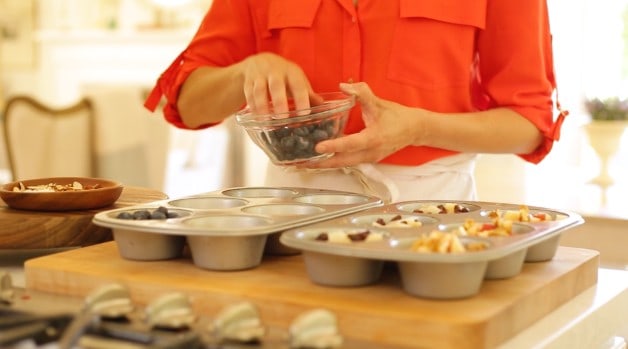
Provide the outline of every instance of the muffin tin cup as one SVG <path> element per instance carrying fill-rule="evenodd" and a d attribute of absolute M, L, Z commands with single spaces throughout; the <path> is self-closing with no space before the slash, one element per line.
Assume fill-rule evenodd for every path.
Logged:
<path fill-rule="evenodd" d="M 527 248 L 523 248 L 504 257 L 495 260 L 489 261 L 485 275 L 485 279 L 503 279 L 513 277 L 517 275 L 521 272 L 527 252 Z"/>
<path fill-rule="evenodd" d="M 187 239 L 193 262 L 197 266 L 204 269 L 219 271 L 241 270 L 253 268 L 259 265 L 261 262 L 267 235 L 241 236 L 212 236 L 190 235 Z"/>
<path fill-rule="evenodd" d="M 317 284 L 321 285 L 337 287 L 352 287 L 369 285 L 374 283 L 379 280 L 383 269 L 384 261 L 346 256 L 333 255 L 309 251 L 303 253 L 304 261 L 307 273 L 311 281 Z"/>
<path fill-rule="evenodd" d="M 285 231 L 279 239 L 283 244 L 302 251 L 307 267 L 307 273 L 312 281 L 322 284 L 318 279 L 331 274 L 338 279 L 341 267 L 357 261 L 380 260 L 397 264 L 401 277 L 403 290 L 412 296 L 435 299 L 452 299 L 469 297 L 479 292 L 483 281 L 511 278 L 519 275 L 525 262 L 550 260 L 556 252 L 561 232 L 582 223 L 583 219 L 577 214 L 569 212 L 560 212 L 551 216 L 562 218 L 538 222 L 513 222 L 512 228 L 507 235 L 483 233 L 473 237 L 473 231 L 466 231 L 467 235 L 459 235 L 458 229 L 468 220 L 483 224 L 491 224 L 490 216 L 494 213 L 513 214 L 509 210 L 519 210 L 519 205 L 483 202 L 439 202 L 419 200 L 392 204 L 367 209 L 344 216 Z M 420 238 L 429 236 L 434 232 L 438 238 L 452 233 L 467 250 L 442 250 L 443 239 L 438 241 L 438 251 L 429 249 L 415 251 L 413 246 Z M 385 238 L 368 242 L 349 242 L 337 232 L 345 231 L 347 235 L 360 230 L 378 233 Z M 324 232 L 334 232 L 334 238 L 313 238 Z M 335 263 L 323 261 L 324 255 L 340 257 Z M 349 274 L 341 277 L 351 280 L 360 276 Z M 545 208 L 529 207 L 534 210 L 552 212 Z M 351 273 L 352 266 L 344 271 Z M 334 285 L 343 283 L 336 279 Z M 314 253 L 315 258 L 305 257 Z"/>
<path fill-rule="evenodd" d="M 166 260 L 181 257 L 186 238 L 182 236 L 164 234 L 156 235 L 147 234 L 137 231 L 121 229 L 114 229 L 113 234 L 114 240 L 117 244 L 120 255 L 125 259 L 143 261 Z"/>
<path fill-rule="evenodd" d="M 559 244 L 560 239 L 561 235 L 557 235 L 543 241 L 537 243 L 529 247 L 526 254 L 525 258 L 525 262 L 543 262 L 551 260 L 555 255 L 557 251 Z"/>
<path fill-rule="evenodd" d="M 483 261 L 459 263 L 440 263 L 408 262 L 404 261 L 398 263 L 400 276 L 402 281 L 402 286 L 405 292 L 418 297 L 436 299 L 453 299 L 466 298 L 477 294 L 482 284 L 488 263 L 487 261 Z"/>

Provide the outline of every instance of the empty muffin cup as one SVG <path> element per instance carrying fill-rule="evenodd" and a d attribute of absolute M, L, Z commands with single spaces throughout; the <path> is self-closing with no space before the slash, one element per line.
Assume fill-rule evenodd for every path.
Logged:
<path fill-rule="evenodd" d="M 210 210 L 227 209 L 238 207 L 243 207 L 249 202 L 239 198 L 221 197 L 199 196 L 197 197 L 192 197 L 173 200 L 169 202 L 170 206 L 189 209 Z"/>
<path fill-rule="evenodd" d="M 113 229 L 113 236 L 121 256 L 126 259 L 144 261 L 166 260 L 181 257 L 185 241 L 185 237 L 174 235 L 149 233 L 140 231 L 124 229 Z"/>
<path fill-rule="evenodd" d="M 371 199 L 367 196 L 356 194 L 326 194 L 321 193 L 317 194 L 311 194 L 295 197 L 294 201 L 302 203 L 316 204 L 321 205 L 344 205 L 363 204 L 369 201 Z"/>
<path fill-rule="evenodd" d="M 272 223 L 271 218 L 251 215 L 239 215 L 226 214 L 222 215 L 207 215 L 189 219 L 182 222 L 186 228 L 200 229 L 198 233 L 188 235 L 187 240 L 194 264 L 202 268 L 213 270 L 238 270 L 251 268 L 260 265 L 268 233 L 257 233 L 253 230 L 247 232 L 247 228 L 253 229 L 266 226 Z"/>
<path fill-rule="evenodd" d="M 234 188 L 222 191 L 222 194 L 227 196 L 243 198 L 291 198 L 298 194 L 298 191 L 291 189 L 287 188 L 265 187 L 243 187 L 239 188 Z"/>
<path fill-rule="evenodd" d="M 213 236 L 189 235 L 187 239 L 192 258 L 194 264 L 200 268 L 219 271 L 252 269 L 261 263 L 262 258 L 267 236 L 265 233 L 259 235 L 231 236 Z"/>

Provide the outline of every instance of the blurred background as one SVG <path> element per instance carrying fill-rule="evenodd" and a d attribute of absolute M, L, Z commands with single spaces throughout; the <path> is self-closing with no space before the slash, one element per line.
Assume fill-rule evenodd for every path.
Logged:
<path fill-rule="evenodd" d="M 199 131 L 180 130 L 166 124 L 159 112 L 152 114 L 142 107 L 143 99 L 159 75 L 188 43 L 212 0 L 0 0 L 0 107 L 14 95 L 28 95 L 50 106 L 66 106 L 85 96 L 93 100 L 97 112 L 99 176 L 118 180 L 128 185 L 158 188 L 173 197 L 233 186 L 262 184 L 264 157 L 231 121 L 211 129 Z M 584 104 L 587 98 L 628 98 L 628 0 L 549 0 L 559 98 L 562 107 L 571 113 L 563 125 L 561 138 L 550 155 L 539 165 L 528 164 L 511 155 L 480 155 L 476 169 L 480 200 L 521 203 L 574 210 L 587 214 L 628 218 L 625 201 L 628 193 L 628 137 L 624 131 L 617 147 L 607 156 L 607 169 L 612 181 L 601 185 L 592 181 L 602 169 L 601 158 L 589 141 L 585 128 L 593 121 Z M 5 182 L 9 179 L 5 149 L 0 149 L 0 181 Z"/>

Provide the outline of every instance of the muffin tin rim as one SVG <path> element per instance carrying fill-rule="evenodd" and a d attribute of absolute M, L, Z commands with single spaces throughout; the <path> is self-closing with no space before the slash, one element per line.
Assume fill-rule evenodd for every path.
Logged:
<path fill-rule="evenodd" d="M 281 186 L 277 187 L 267 186 L 257 186 L 255 187 L 234 187 L 173 198 L 169 198 L 156 201 L 103 211 L 96 214 L 92 220 L 97 225 L 113 229 L 120 229 L 141 231 L 147 234 L 219 236 L 250 236 L 280 232 L 298 226 L 311 224 L 349 214 L 358 211 L 383 205 L 383 200 L 371 195 L 337 190 L 301 187 Z M 277 222 L 254 228 L 248 227 L 239 232 L 229 229 L 225 230 L 212 228 L 187 226 L 182 223 L 187 220 L 203 217 L 220 215 L 245 216 L 268 218 Z M 291 204 L 299 205 L 307 205 L 325 208 L 323 212 L 307 215 L 280 215 L 249 213 L 243 212 L 242 209 L 261 205 L 280 204 Z M 145 209 L 150 210 L 163 206 L 169 209 L 185 211 L 191 213 L 183 217 L 172 218 L 159 220 L 126 220 L 112 217 L 115 213 Z M 221 198 L 243 200 L 248 203 L 240 206 L 219 208 L 191 208 L 170 205 L 170 203 L 181 199 Z M 354 203 L 312 203 L 295 200 L 301 197 L 313 196 L 316 195 L 343 195 L 349 197 L 359 197 L 364 198 L 364 202 Z M 236 190 L 251 190 L 267 189 L 291 191 L 296 194 L 286 197 L 257 197 L 235 196 L 223 193 Z"/>

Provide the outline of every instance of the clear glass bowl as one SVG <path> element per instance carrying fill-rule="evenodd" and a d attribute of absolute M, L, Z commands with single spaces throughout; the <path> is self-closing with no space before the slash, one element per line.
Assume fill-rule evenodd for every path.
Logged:
<path fill-rule="evenodd" d="M 336 138 L 342 134 L 351 109 L 355 104 L 355 97 L 341 92 L 318 93 L 322 97 L 323 102 L 307 109 L 296 109 L 291 100 L 289 104 L 289 111 L 284 113 L 273 113 L 271 105 L 271 112 L 267 114 L 254 114 L 248 107 L 235 114 L 237 123 L 244 128 L 254 143 L 261 148 L 274 164 L 281 165 L 292 165 L 329 158 L 333 153 L 318 154 L 314 149 L 317 143 L 323 140 Z"/>

